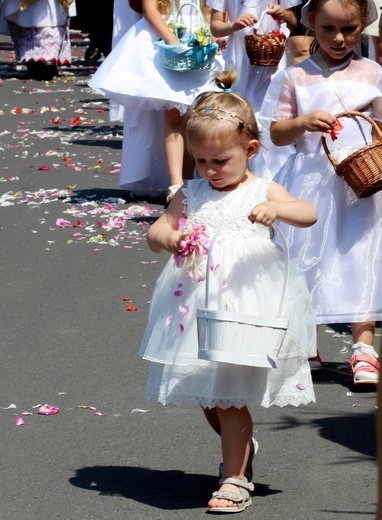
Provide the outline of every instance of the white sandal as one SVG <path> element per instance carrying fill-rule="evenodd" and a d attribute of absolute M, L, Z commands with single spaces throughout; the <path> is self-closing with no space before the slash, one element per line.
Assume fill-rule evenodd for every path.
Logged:
<path fill-rule="evenodd" d="M 217 491 L 212 494 L 212 499 L 221 499 L 234 502 L 237 505 L 229 507 L 223 507 L 219 506 L 215 507 L 208 507 L 208 513 L 234 513 L 243 511 L 252 504 L 250 492 L 254 491 L 254 484 L 241 479 L 229 477 L 227 478 L 223 478 L 219 481 L 219 485 L 230 484 L 237 486 L 239 488 L 239 492 L 235 493 L 235 492 L 223 490 L 224 491 Z"/>
<path fill-rule="evenodd" d="M 176 184 L 168 187 L 168 191 L 167 195 L 166 202 L 170 202 L 174 196 L 176 192 L 180 189 L 182 185 L 180 184 Z"/>

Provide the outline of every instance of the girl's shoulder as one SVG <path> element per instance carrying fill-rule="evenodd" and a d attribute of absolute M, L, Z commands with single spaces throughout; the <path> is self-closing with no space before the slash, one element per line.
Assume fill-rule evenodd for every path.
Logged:
<path fill-rule="evenodd" d="M 343 66 L 331 69 L 337 80 L 344 81 L 348 81 L 354 83 L 359 83 L 372 86 L 373 87 L 380 84 L 382 80 L 382 67 L 375 61 L 356 54 L 354 54 L 351 60 Z"/>

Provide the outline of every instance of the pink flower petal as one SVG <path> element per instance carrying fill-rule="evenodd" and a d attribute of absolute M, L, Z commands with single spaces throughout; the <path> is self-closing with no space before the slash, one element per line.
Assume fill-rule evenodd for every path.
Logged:
<path fill-rule="evenodd" d="M 296 388 L 300 390 L 304 390 L 304 386 L 300 384 L 296 384 Z"/>
<path fill-rule="evenodd" d="M 165 324 L 166 326 L 170 326 L 168 325 L 170 324 L 172 320 L 172 316 L 168 316 L 166 319 Z"/>
<path fill-rule="evenodd" d="M 67 220 L 61 218 L 56 220 L 56 225 L 59 227 L 65 228 L 66 227 L 72 227 L 72 224 Z"/>
<path fill-rule="evenodd" d="M 25 425 L 25 421 L 24 421 L 23 417 L 17 417 L 15 420 L 15 426 Z"/>
<path fill-rule="evenodd" d="M 38 413 L 44 415 L 53 415 L 58 413 L 59 412 L 59 408 L 56 406 L 52 406 L 48 404 L 45 404 L 38 409 Z"/>
<path fill-rule="evenodd" d="M 184 327 L 181 323 L 179 326 L 179 328 L 181 333 L 185 332 L 184 331 Z"/>
<path fill-rule="evenodd" d="M 178 297 L 183 295 L 184 294 L 183 291 L 179 290 L 176 290 L 174 293 L 175 296 Z"/>

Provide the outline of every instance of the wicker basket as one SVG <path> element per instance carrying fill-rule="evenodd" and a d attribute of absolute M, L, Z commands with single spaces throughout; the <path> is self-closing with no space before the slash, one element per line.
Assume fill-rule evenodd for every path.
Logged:
<path fill-rule="evenodd" d="M 373 127 L 377 135 L 377 141 L 354 152 L 339 163 L 337 163 L 331 154 L 327 145 L 326 138 L 326 132 L 322 132 L 322 141 L 325 151 L 337 174 L 344 179 L 359 198 L 365 198 L 374 194 L 382 189 L 382 132 L 374 121 L 366 115 L 357 111 L 340 112 L 334 117 L 361 117 L 368 121 Z"/>
<path fill-rule="evenodd" d="M 271 33 L 259 35 L 255 30 L 253 34 L 245 36 L 245 46 L 248 58 L 249 58 L 250 64 L 260 66 L 277 66 L 279 63 L 284 53 L 286 44 L 286 36 L 282 33 Z"/>
<path fill-rule="evenodd" d="M 284 247 L 285 263 L 284 281 L 281 293 L 277 317 L 262 317 L 251 315 L 245 315 L 233 312 L 213 310 L 209 308 L 209 289 L 210 265 L 212 248 L 218 235 L 227 225 L 227 223 L 217 230 L 211 242 L 208 254 L 206 270 L 205 307 L 196 310 L 198 335 L 198 358 L 209 361 L 260 367 L 267 368 L 276 368 L 277 360 L 288 326 L 288 319 L 281 317 L 289 276 L 289 255 L 287 245 L 284 237 L 277 226 L 273 224 L 273 228 L 278 232 Z"/>
<path fill-rule="evenodd" d="M 211 69 L 218 48 L 218 44 L 212 43 L 202 47 L 197 44 L 191 44 L 187 50 L 181 53 L 176 52 L 178 45 L 169 45 L 162 40 L 157 43 L 161 58 L 162 64 L 164 68 L 176 71 L 203 70 L 207 70 Z M 195 3 L 183 3 L 174 16 L 174 23 L 176 24 L 180 16 L 182 9 L 186 6 L 190 6 L 196 10 L 199 20 L 200 25 L 204 24 L 203 16 L 200 7 L 199 0 Z M 188 40 L 181 40 L 183 44 L 188 43 Z"/>

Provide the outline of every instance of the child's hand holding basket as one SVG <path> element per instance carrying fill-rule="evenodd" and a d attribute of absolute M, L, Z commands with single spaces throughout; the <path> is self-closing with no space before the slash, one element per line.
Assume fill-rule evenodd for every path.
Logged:
<path fill-rule="evenodd" d="M 177 11 L 176 9 L 175 0 L 173 0 L 173 14 L 168 24 L 170 28 L 179 38 L 181 43 L 177 45 L 169 45 L 162 40 L 158 42 L 159 51 L 161 55 L 162 64 L 164 68 L 177 71 L 183 71 L 203 69 L 206 70 L 211 69 L 215 56 L 219 47 L 217 43 L 213 43 L 211 32 L 209 26 L 205 24 L 201 10 L 199 0 L 195 0 L 195 2 L 184 3 Z M 181 22 L 181 16 L 182 10 L 188 5 L 191 10 L 195 10 L 197 14 L 199 26 L 187 40 L 182 38 L 184 31 L 188 28 Z"/>
<path fill-rule="evenodd" d="M 286 44 L 286 39 L 289 33 L 285 23 L 281 24 L 272 18 L 267 9 L 262 14 L 258 22 L 255 24 L 253 33 L 245 36 L 245 44 L 246 50 L 249 60 L 252 65 L 263 66 L 277 66 L 279 63 L 284 53 Z"/>

